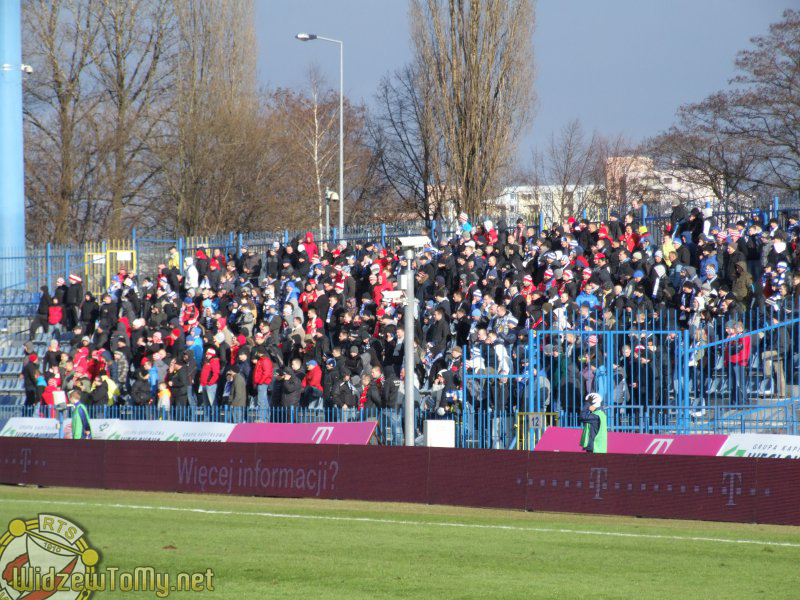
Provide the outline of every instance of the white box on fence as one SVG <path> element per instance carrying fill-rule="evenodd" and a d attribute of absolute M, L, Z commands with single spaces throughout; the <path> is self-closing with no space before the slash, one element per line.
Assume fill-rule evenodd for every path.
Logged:
<path fill-rule="evenodd" d="M 423 445 L 429 447 L 440 447 L 455 448 L 455 421 L 451 420 L 425 420 L 423 432 Z"/>

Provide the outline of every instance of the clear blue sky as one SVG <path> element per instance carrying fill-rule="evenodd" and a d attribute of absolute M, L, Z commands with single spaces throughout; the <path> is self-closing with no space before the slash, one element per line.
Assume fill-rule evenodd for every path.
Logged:
<path fill-rule="evenodd" d="M 521 142 L 520 157 L 524 161 L 533 147 L 544 143 L 552 132 L 573 118 L 580 118 L 587 130 L 611 135 L 622 134 L 635 141 L 669 127 L 678 106 L 699 99 L 724 86 L 734 73 L 733 61 L 737 50 L 747 47 L 750 37 L 766 32 L 769 24 L 779 20 L 784 9 L 800 5 L 798 0 L 539 0 L 536 5 L 536 27 L 534 35 L 538 105 L 533 123 Z M 265 86 L 302 87 L 308 67 L 316 62 L 333 88 L 338 86 L 338 45 L 325 42 L 298 42 L 292 37 L 301 30 L 345 41 L 345 94 L 370 105 L 382 75 L 405 64 L 410 58 L 406 0 L 256 0 L 256 32 L 259 45 L 259 81 Z"/>

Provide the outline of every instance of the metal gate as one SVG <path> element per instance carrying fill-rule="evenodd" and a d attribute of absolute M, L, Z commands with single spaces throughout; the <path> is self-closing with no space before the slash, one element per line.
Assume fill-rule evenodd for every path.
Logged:
<path fill-rule="evenodd" d="M 110 285 L 111 278 L 124 268 L 128 274 L 135 274 L 137 267 L 137 255 L 132 240 L 105 240 L 96 242 L 87 242 L 85 250 L 85 289 L 96 295 L 104 293 Z"/>

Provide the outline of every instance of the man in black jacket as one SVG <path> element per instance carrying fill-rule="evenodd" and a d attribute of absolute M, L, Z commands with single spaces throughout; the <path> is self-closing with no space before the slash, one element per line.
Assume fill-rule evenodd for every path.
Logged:
<path fill-rule="evenodd" d="M 172 395 L 172 406 L 177 407 L 186 407 L 188 404 L 188 388 L 189 384 L 187 368 L 175 358 L 170 363 L 167 379 Z M 179 410 L 186 410 L 184 408 Z"/>

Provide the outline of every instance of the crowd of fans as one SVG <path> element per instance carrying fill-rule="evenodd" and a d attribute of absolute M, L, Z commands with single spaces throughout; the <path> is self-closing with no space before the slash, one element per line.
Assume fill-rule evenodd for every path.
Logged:
<path fill-rule="evenodd" d="M 571 218 L 540 233 L 522 221 L 473 224 L 461 213 L 458 233 L 421 250 L 415 259 L 417 328 L 413 335 L 403 330 L 403 303 L 390 293 L 408 264 L 399 249 L 368 242 L 317 243 L 311 233 L 286 245 L 275 243 L 261 254 L 244 246 L 237 252 L 203 248 L 182 259 L 174 247 L 156 273 L 131 273 L 122 268 L 99 299 L 85 291 L 79 274 L 58 280 L 52 293 L 45 286 L 29 333 L 54 328 L 58 334 L 42 357 L 30 352 L 23 374 L 27 405 L 51 405 L 54 391 L 80 390 L 85 404 L 149 406 L 164 419 L 183 406 L 225 407 L 225 414 L 238 419 L 246 407 L 290 410 L 298 407 L 398 411 L 403 401 L 403 346 L 411 336 L 416 340 L 415 388 L 420 389 L 422 408 L 440 414 L 455 410 L 506 410 L 522 408 L 531 369 L 535 369 L 553 409 L 576 415 L 585 394 L 605 388 L 620 403 L 665 405 L 677 375 L 673 365 L 681 340 L 674 334 L 605 338 L 585 331 L 689 331 L 693 350 L 689 364 L 696 375 L 713 359 L 712 352 L 696 352 L 708 343 L 731 337 L 720 349 L 730 374 L 730 402 L 745 404 L 744 374 L 752 353 L 760 350 L 777 394 L 786 395 L 786 353 L 796 351 L 797 339 L 770 335 L 768 348 L 742 334 L 754 326 L 753 313 L 768 315 L 770 323 L 782 323 L 797 314 L 800 297 L 800 227 L 795 216 L 783 215 L 764 223 L 758 216 L 721 224 L 708 209 L 686 209 L 677 201 L 657 243 L 633 212 L 620 216 L 613 211 L 605 224 Z M 536 332 L 541 353 L 532 365 L 522 349 Z M 602 373 L 611 352 L 614 373 Z M 488 376 L 464 383 L 463 373 Z M 702 376 L 691 381 L 702 396 Z M 788 369 L 791 383 L 798 383 L 795 369 Z"/>

